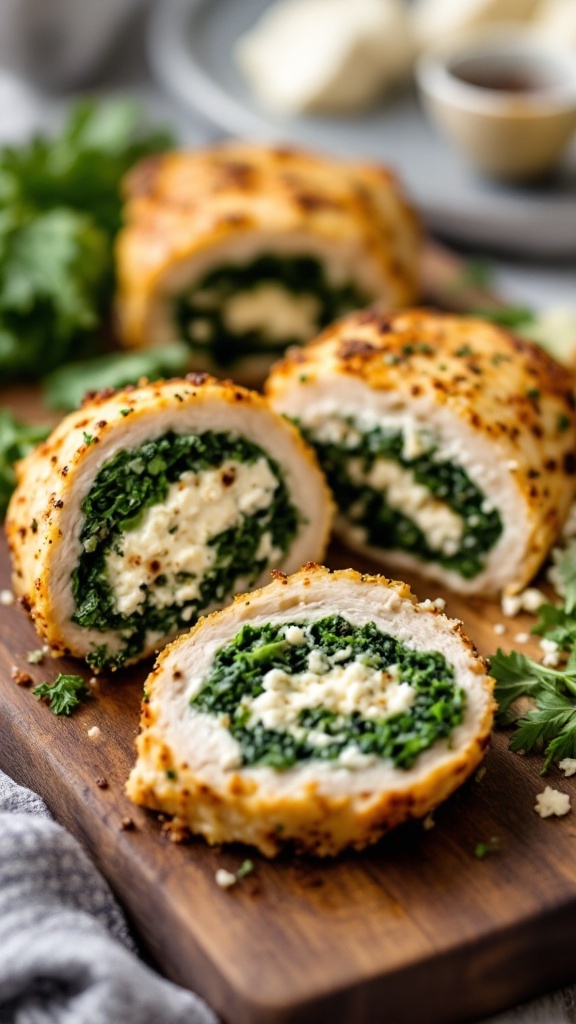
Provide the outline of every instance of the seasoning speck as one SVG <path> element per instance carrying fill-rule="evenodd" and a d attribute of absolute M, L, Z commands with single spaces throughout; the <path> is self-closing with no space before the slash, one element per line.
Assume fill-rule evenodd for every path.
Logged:
<path fill-rule="evenodd" d="M 98 788 L 103 789 L 107 789 L 108 787 L 108 783 L 107 779 L 103 777 L 100 777 L 95 780 L 98 787 Z"/>
<path fill-rule="evenodd" d="M 125 831 L 135 830 L 135 824 L 133 820 L 130 816 L 123 816 L 120 823 L 120 830 Z"/>
<path fill-rule="evenodd" d="M 33 680 L 30 674 L 27 672 L 14 665 L 11 669 L 11 676 L 18 686 L 27 686 L 32 684 Z"/>
<path fill-rule="evenodd" d="M 435 827 L 435 821 L 432 813 L 429 813 L 423 820 L 422 822 L 424 830 L 430 830 Z"/>

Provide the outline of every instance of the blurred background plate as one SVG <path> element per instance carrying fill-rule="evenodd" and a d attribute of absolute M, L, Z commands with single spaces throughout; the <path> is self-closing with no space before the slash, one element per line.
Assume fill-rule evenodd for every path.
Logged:
<path fill-rule="evenodd" d="M 268 4 L 268 0 L 161 0 L 155 8 L 149 34 L 150 55 L 156 75 L 176 100 L 205 117 L 222 132 L 270 142 L 293 142 L 351 158 L 373 158 L 388 163 L 398 171 L 431 230 L 455 241 L 539 256 L 565 257 L 576 254 L 576 138 L 561 169 L 551 179 L 536 186 L 508 187 L 483 180 L 439 137 L 424 116 L 413 91 L 396 94 L 371 112 L 345 117 L 304 117 L 280 119 L 257 105 L 236 68 L 232 52 L 237 37 L 250 27 Z"/>

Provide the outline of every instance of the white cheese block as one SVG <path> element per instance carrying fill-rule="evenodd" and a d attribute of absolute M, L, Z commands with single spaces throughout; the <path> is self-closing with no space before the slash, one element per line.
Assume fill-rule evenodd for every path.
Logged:
<path fill-rule="evenodd" d="M 253 28 L 239 39 L 235 51 L 236 60 L 258 99 L 265 105 L 286 114 L 314 111 L 332 113 L 343 113 L 368 106 L 386 89 L 408 73 L 412 63 L 413 46 L 407 12 L 399 0 L 281 0 L 267 9 Z"/>

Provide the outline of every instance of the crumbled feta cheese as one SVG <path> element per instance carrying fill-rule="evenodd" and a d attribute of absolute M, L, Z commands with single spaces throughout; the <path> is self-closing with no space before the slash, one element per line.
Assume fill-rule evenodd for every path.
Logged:
<path fill-rule="evenodd" d="M 301 342 L 307 342 L 317 333 L 320 310 L 319 300 L 312 294 L 296 294 L 279 283 L 261 283 L 244 292 L 238 292 L 228 299 L 223 308 L 223 320 L 229 331 L 236 335 L 254 331 L 261 332 L 273 340 L 283 340 L 288 337 Z"/>
<path fill-rule="evenodd" d="M 43 648 L 39 648 L 28 651 L 26 657 L 27 662 L 31 664 L 42 664 L 44 657 L 44 652 Z"/>
<path fill-rule="evenodd" d="M 0 591 L 0 605 L 5 606 L 12 606 L 15 602 L 15 596 L 11 590 L 5 589 Z"/>
<path fill-rule="evenodd" d="M 521 611 L 522 603 L 520 596 L 516 595 L 504 595 L 502 599 L 501 606 L 503 614 L 507 617 L 515 617 Z"/>
<path fill-rule="evenodd" d="M 542 604 L 546 603 L 547 599 L 543 592 L 536 588 L 528 588 L 520 595 L 522 602 L 522 606 L 523 610 L 533 613 L 538 611 L 538 610 Z"/>
<path fill-rule="evenodd" d="M 446 603 L 445 599 L 439 597 L 433 600 L 433 604 L 436 609 L 442 611 L 446 608 Z"/>
<path fill-rule="evenodd" d="M 564 758 L 559 763 L 559 767 L 561 771 L 563 771 L 565 776 L 569 777 L 576 774 L 576 758 Z"/>
<path fill-rule="evenodd" d="M 323 674 L 327 668 L 327 663 L 325 658 L 321 651 L 314 649 L 308 654 L 308 668 L 310 672 L 319 675 Z"/>
<path fill-rule="evenodd" d="M 529 633 L 525 632 L 520 632 L 515 635 L 514 639 L 516 643 L 520 644 L 524 644 L 529 642 L 531 638 Z"/>
<path fill-rule="evenodd" d="M 262 457 L 249 464 L 228 460 L 218 468 L 184 472 L 178 480 L 170 485 L 165 501 L 150 507 L 136 527 L 123 533 L 106 557 L 106 571 L 118 612 L 127 615 L 135 613 L 148 598 L 159 609 L 174 604 L 191 604 L 199 598 L 204 575 L 216 558 L 216 548 L 209 542 L 219 534 L 271 504 L 278 482 L 267 460 Z M 193 606 L 184 610 L 183 619 L 193 614 Z"/>
<path fill-rule="evenodd" d="M 570 812 L 571 806 L 569 795 L 547 786 L 542 793 L 537 794 L 535 808 L 536 812 L 543 818 L 551 816 L 562 816 Z"/>
<path fill-rule="evenodd" d="M 230 750 L 223 754 L 219 763 L 221 769 L 225 771 L 235 769 L 241 766 L 242 760 L 240 753 L 234 750 Z"/>
<path fill-rule="evenodd" d="M 88 737 L 92 740 L 98 740 L 101 736 L 101 729 L 95 725 L 88 729 L 87 732 Z"/>
<path fill-rule="evenodd" d="M 305 641 L 305 632 L 303 628 L 295 625 L 292 625 L 285 628 L 284 635 L 287 641 L 290 645 L 297 646 L 303 645 Z"/>
<path fill-rule="evenodd" d="M 501 636 L 505 634 L 506 632 L 506 626 L 502 623 L 495 623 L 493 627 L 494 631 L 496 634 Z"/>
<path fill-rule="evenodd" d="M 550 667 L 554 668 L 558 666 L 562 660 L 562 653 L 558 643 L 543 637 L 539 642 L 541 650 L 543 651 L 543 656 L 541 660 L 542 665 L 546 667 Z"/>
<path fill-rule="evenodd" d="M 236 884 L 237 880 L 236 875 L 225 869 L 218 869 L 215 873 L 215 878 L 216 884 L 221 888 L 226 889 Z"/>

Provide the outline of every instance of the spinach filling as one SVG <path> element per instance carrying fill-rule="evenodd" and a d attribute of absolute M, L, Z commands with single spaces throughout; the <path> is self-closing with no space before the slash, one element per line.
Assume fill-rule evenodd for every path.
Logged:
<path fill-rule="evenodd" d="M 338 759 L 344 749 L 353 744 L 364 754 L 390 760 L 399 768 L 409 769 L 420 754 L 439 740 L 447 738 L 464 718 L 465 692 L 456 685 L 453 669 L 440 652 L 421 652 L 410 649 L 394 637 L 382 632 L 373 622 L 357 628 L 340 615 L 332 615 L 306 625 L 303 643 L 296 647 L 285 639 L 285 630 L 296 623 L 245 625 L 233 640 L 219 650 L 199 693 L 190 702 L 193 709 L 214 715 L 227 715 L 229 732 L 240 743 L 243 765 L 265 765 L 282 771 L 297 763 L 316 759 L 332 761 Z M 399 680 L 410 684 L 416 693 L 411 709 L 380 718 L 367 718 L 356 712 L 340 715 L 320 706 L 299 711 L 297 736 L 287 729 L 267 729 L 258 721 L 251 723 L 251 712 L 242 699 L 258 697 L 264 690 L 264 675 L 274 667 L 290 675 L 307 671 L 310 651 L 321 651 L 329 665 L 336 654 L 335 664 L 343 667 L 357 659 L 373 669 L 384 670 L 396 665 Z M 316 746 L 307 739 L 311 730 L 327 737 L 326 745 Z"/>
<path fill-rule="evenodd" d="M 404 439 L 402 432 L 388 431 L 376 426 L 363 433 L 352 416 L 342 420 L 354 431 L 344 449 L 340 444 L 319 440 L 314 431 L 298 424 L 308 442 L 315 448 L 340 510 L 353 525 L 362 527 L 366 532 L 366 544 L 379 548 L 404 550 L 425 561 L 433 561 L 457 573 L 465 579 L 472 579 L 483 570 L 488 553 L 502 534 L 503 526 L 498 510 L 485 510 L 485 497 L 463 469 L 456 464 L 438 459 L 434 444 L 424 453 L 412 458 L 403 455 Z M 360 459 L 364 473 L 369 473 L 377 459 L 391 460 L 412 473 L 415 483 L 425 486 L 433 496 L 462 518 L 463 530 L 457 551 L 450 554 L 431 547 L 424 532 L 409 516 L 388 504 L 385 490 L 378 490 L 352 481 L 349 474 L 349 459 Z"/>
<path fill-rule="evenodd" d="M 282 353 L 289 345 L 302 344 L 302 338 L 288 335 L 283 338 L 270 337 L 264 331 L 253 329 L 240 334 L 232 333 L 226 324 L 225 315 L 226 303 L 235 295 L 252 291 L 262 284 L 275 284 L 283 286 L 293 296 L 312 296 L 318 303 L 316 331 L 321 329 L 344 314 L 368 304 L 371 299 L 352 284 L 335 287 L 328 282 L 321 261 L 311 256 L 281 256 L 266 254 L 245 265 L 229 264 L 209 272 L 189 291 L 176 298 L 174 305 L 174 317 L 180 336 L 194 351 L 207 353 L 216 364 L 229 366 L 247 356 L 264 352 Z M 206 301 L 207 292 L 211 298 Z"/>
<path fill-rule="evenodd" d="M 119 652 L 112 654 L 106 644 L 96 646 L 86 658 L 93 667 L 117 667 L 142 652 L 149 632 L 165 636 L 189 628 L 201 612 L 215 603 L 221 603 L 231 596 L 239 578 L 250 587 L 269 564 L 267 557 L 256 557 L 263 533 L 270 533 L 272 546 L 286 553 L 298 529 L 301 515 L 292 503 L 279 465 L 259 446 L 239 436 L 209 431 L 199 435 L 168 433 L 132 449 L 122 450 L 102 466 L 81 506 L 84 522 L 80 537 L 83 550 L 72 576 L 72 588 L 76 606 L 73 621 L 79 625 L 101 631 L 112 630 L 120 634 L 123 644 Z M 121 554 L 118 544 L 120 536 L 138 526 L 147 510 L 166 499 L 170 485 L 178 481 L 184 472 L 218 468 L 227 460 L 250 464 L 264 456 L 277 482 L 271 503 L 248 517 L 240 513 L 236 524 L 211 538 L 207 543 L 214 548 L 214 557 L 199 586 L 200 597 L 196 600 L 160 607 L 154 604 L 153 586 L 146 588 L 144 600 L 133 614 L 117 612 L 114 593 L 107 575 L 106 558 L 111 549 Z M 159 573 L 153 585 L 164 586 L 167 577 Z"/>

